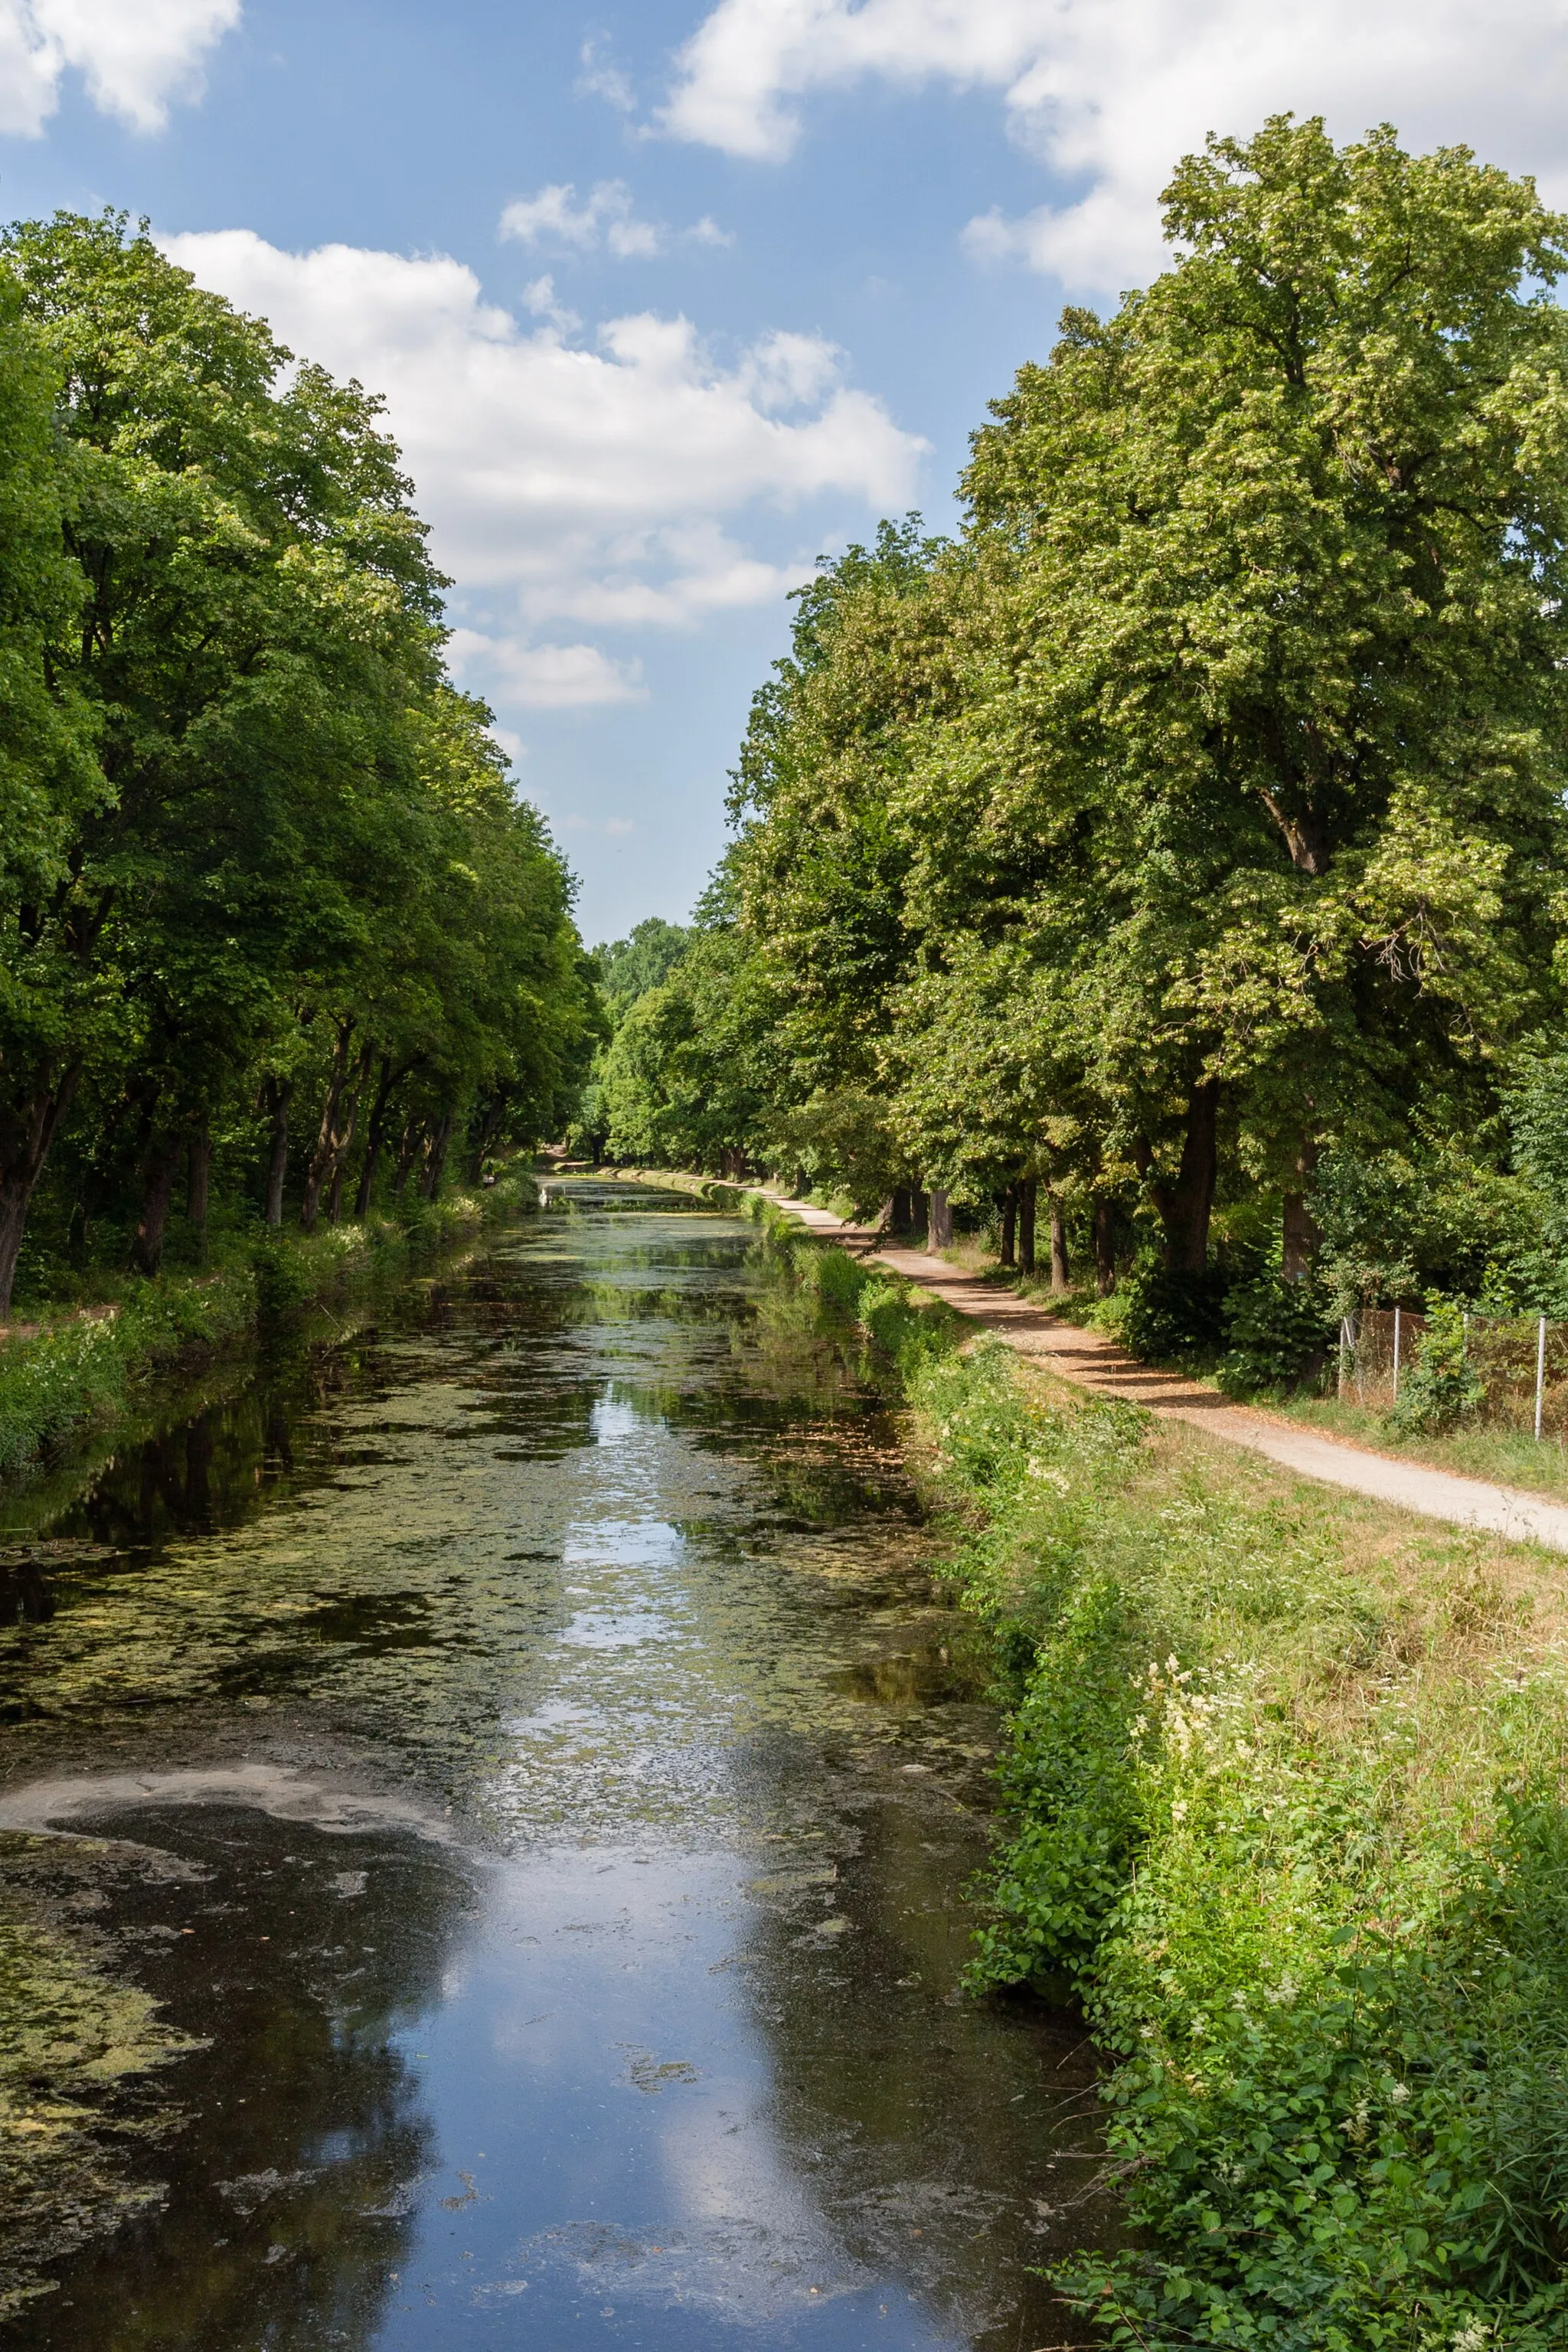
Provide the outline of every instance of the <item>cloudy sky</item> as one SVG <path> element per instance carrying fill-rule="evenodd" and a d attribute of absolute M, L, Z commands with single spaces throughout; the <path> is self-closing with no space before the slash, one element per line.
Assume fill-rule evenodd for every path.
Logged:
<path fill-rule="evenodd" d="M 1249 131 L 1269 110 L 1324 111 L 1341 136 L 1391 119 L 1415 145 L 1464 140 L 1568 204 L 1568 0 L 0 0 L 0 202 L 9 215 L 110 204 L 141 215 L 198 278 L 268 318 L 290 346 L 384 393 L 452 590 L 455 666 L 492 703 L 523 789 L 544 808 L 582 880 L 582 921 L 593 939 L 687 910 L 723 839 L 722 795 L 751 692 L 787 638 L 787 593 L 814 561 L 912 506 L 944 526 L 966 435 L 1024 358 L 1044 352 L 1063 297 L 1103 302 L 1160 266 L 1157 193 L 1174 158 L 1211 129 Z"/>

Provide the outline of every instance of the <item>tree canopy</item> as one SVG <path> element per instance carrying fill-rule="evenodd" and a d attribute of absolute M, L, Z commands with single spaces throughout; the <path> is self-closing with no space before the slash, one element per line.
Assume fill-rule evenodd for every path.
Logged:
<path fill-rule="evenodd" d="M 1568 325 L 1551 291 L 1568 263 L 1568 225 L 1518 180 L 1456 147 L 1413 157 L 1386 127 L 1340 148 L 1319 121 L 1275 117 L 1249 142 L 1217 138 L 1178 167 L 1164 198 L 1173 266 L 1106 318 L 1069 309 L 1048 359 L 1026 365 L 973 439 L 961 533 L 941 541 L 910 518 L 824 567 L 798 601 L 792 650 L 757 696 L 736 776 L 730 879 L 736 970 L 721 1017 L 763 1024 L 724 1057 L 766 1088 L 699 1148 L 781 1158 L 791 1138 L 856 1134 L 836 1176 L 863 1192 L 852 1162 L 977 1203 L 1037 1183 L 1083 1234 L 1095 1223 L 1193 1276 L 1210 1261 L 1215 1212 L 1300 1272 L 1334 1193 L 1325 1165 L 1421 1151 L 1418 1135 L 1458 1131 L 1505 1160 L 1517 1057 L 1561 1019 L 1568 656 Z"/>
<path fill-rule="evenodd" d="M 537 814 L 513 798 L 483 707 L 457 694 L 443 670 L 442 589 L 375 398 L 282 350 L 266 326 L 197 286 L 121 215 L 16 224 L 0 241 L 0 520 L 6 582 L 0 629 L 0 1315 L 36 1204 L 79 1255 L 100 1235 L 148 1273 L 159 1266 L 178 1169 L 186 1165 L 195 1223 L 205 1222 L 214 1150 L 228 1191 L 276 1223 L 291 1189 L 306 1223 L 340 1211 L 352 1153 L 362 1210 L 395 1127 L 401 1179 L 437 1186 L 456 1135 L 479 1157 L 504 1133 L 535 1136 L 557 1124 L 596 1030 L 594 982 L 571 919 L 572 882 Z"/>

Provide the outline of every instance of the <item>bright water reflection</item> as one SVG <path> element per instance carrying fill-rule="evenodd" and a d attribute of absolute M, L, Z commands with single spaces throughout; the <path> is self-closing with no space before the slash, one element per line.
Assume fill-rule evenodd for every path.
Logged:
<path fill-rule="evenodd" d="M 47 1555 L 47 1605 L 22 1611 L 0 1682 L 7 1714 L 0 1814 L 17 1867 L 55 1870 L 63 1899 L 99 1904 L 121 1960 L 211 2046 L 179 2069 L 189 2127 L 159 2155 L 164 2208 L 59 2269 L 60 2287 L 0 2341 L 80 2352 L 597 2347 L 1032 2347 L 1069 2333 L 1033 2266 L 1094 2233 L 1096 2213 L 1073 2202 L 1093 2124 L 1088 2062 L 1074 2031 L 958 2001 L 991 1720 L 951 1661 L 953 1622 L 931 1601 L 922 1534 L 880 1418 L 841 1349 L 757 1262 L 743 1227 L 664 1199 L 578 1184 L 560 1208 L 406 1303 L 372 1339 L 270 1378 L 111 1471 L 58 1533 L 87 1552 Z M 26 1839 L 47 1826 L 109 1834 L 108 1850 Z"/>

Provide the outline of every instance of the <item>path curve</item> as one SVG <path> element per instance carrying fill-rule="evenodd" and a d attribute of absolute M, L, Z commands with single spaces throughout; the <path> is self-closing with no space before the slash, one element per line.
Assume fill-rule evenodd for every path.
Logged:
<path fill-rule="evenodd" d="M 1300 1430 L 1257 1409 L 1230 1402 L 1205 1386 L 1141 1364 L 1104 1335 L 1063 1323 L 1026 1299 L 960 1270 L 925 1252 L 888 1244 L 871 1229 L 854 1225 L 811 1203 L 768 1195 L 811 1230 L 859 1251 L 947 1302 L 962 1315 L 1000 1336 L 1020 1353 L 1079 1386 L 1146 1407 L 1267 1457 L 1292 1472 L 1430 1517 L 1568 1552 L 1568 1506 L 1541 1495 L 1394 1459 L 1336 1439 Z"/>

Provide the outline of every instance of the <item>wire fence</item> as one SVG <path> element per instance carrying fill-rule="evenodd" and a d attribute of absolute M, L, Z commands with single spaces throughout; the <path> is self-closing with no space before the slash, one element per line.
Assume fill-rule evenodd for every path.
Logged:
<path fill-rule="evenodd" d="M 1519 1431 L 1532 1431 L 1536 1438 L 1568 1443 L 1568 1323 L 1534 1316 L 1509 1318 L 1470 1313 L 1465 1316 L 1466 1354 L 1483 1388 L 1482 1417 Z M 1416 1312 L 1398 1308 L 1362 1310 L 1341 1322 L 1336 1386 L 1341 1399 L 1385 1412 L 1397 1402 L 1401 1382 L 1415 1362 L 1427 1318 Z"/>

